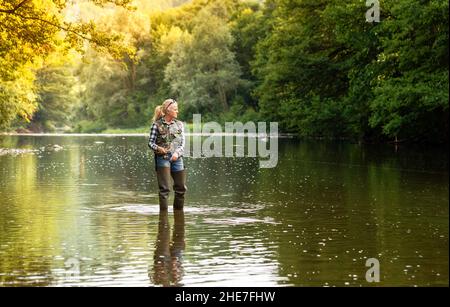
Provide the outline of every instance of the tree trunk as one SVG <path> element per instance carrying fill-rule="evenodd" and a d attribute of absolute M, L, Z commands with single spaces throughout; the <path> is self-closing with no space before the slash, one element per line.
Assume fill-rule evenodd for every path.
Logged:
<path fill-rule="evenodd" d="M 224 111 L 228 111 L 228 106 L 227 101 L 226 94 L 222 86 L 220 85 L 218 85 L 219 98 L 223 106 L 224 110 Z"/>

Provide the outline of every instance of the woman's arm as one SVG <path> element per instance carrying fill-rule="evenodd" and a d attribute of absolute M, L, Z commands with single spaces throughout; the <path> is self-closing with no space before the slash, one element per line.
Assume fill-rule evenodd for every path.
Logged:
<path fill-rule="evenodd" d="M 181 121 L 180 123 L 181 129 L 181 136 L 180 134 L 181 141 L 179 145 L 175 150 L 174 155 L 175 153 L 178 157 L 182 157 L 184 155 L 185 145 L 185 140 L 184 125 Z"/>
<path fill-rule="evenodd" d="M 158 145 L 156 144 L 158 133 L 158 129 L 156 124 L 154 123 L 151 128 L 149 141 L 148 145 L 150 148 L 151 149 L 156 152 L 158 151 Z"/>

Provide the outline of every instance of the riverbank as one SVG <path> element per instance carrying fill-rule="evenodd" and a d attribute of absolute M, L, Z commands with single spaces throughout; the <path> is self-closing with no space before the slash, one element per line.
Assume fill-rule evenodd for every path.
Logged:
<path fill-rule="evenodd" d="M 13 132 L 0 132 L 0 135 L 6 135 L 29 136 L 149 136 L 150 128 L 148 127 L 139 127 L 141 128 L 119 129 L 107 129 L 102 131 L 98 133 L 74 133 L 68 132 L 46 133 L 41 133 L 29 131 L 21 130 Z M 189 132 L 194 130 L 193 128 L 194 124 L 186 124 L 186 130 L 188 131 L 185 136 L 244 136 L 263 137 L 267 136 L 267 133 L 231 133 L 227 132 L 215 133 L 202 133 L 204 132 L 197 133 Z M 279 133 L 277 137 L 288 138 L 295 138 L 298 136 L 295 134 L 283 133 Z M 199 131 L 203 130 L 203 124 Z M 271 137 L 276 135 L 274 133 Z"/>
<path fill-rule="evenodd" d="M 91 136 L 116 137 L 126 137 L 130 136 L 135 137 L 149 136 L 149 127 L 139 127 L 141 128 L 119 129 L 107 129 L 98 133 L 74 133 L 68 132 L 46 133 L 27 131 L 22 129 L 18 131 L 0 132 L 0 136 L 4 135 L 13 136 L 58 136 L 87 137 Z M 347 138 L 315 137 L 301 137 L 297 134 L 293 133 L 285 133 L 281 132 L 277 134 L 279 138 L 288 138 L 306 141 L 335 141 L 371 145 L 384 144 L 396 146 L 409 145 L 418 145 L 423 146 L 423 145 L 435 147 L 441 147 L 443 146 L 448 149 L 450 143 L 428 143 L 415 140 L 391 140 L 387 139 L 379 140 L 358 140 Z M 228 133 L 224 132 L 220 133 L 194 133 L 188 132 L 185 136 L 243 136 L 258 137 L 267 136 L 263 133 L 259 133 L 248 134 L 240 133 Z M 187 124 L 187 131 L 193 131 L 193 124 Z"/>
<path fill-rule="evenodd" d="M 50 137 L 148 137 L 148 133 L 121 133 L 118 132 L 114 133 L 93 133 L 89 134 L 77 133 L 65 133 L 61 134 L 57 133 L 0 133 L 0 136 L 17 136 Z M 241 137 L 266 138 L 268 136 L 265 134 L 249 133 L 187 133 L 185 134 L 187 137 L 200 136 L 206 137 L 213 136 L 219 136 L 224 137 L 228 136 Z M 295 135 L 283 134 L 277 135 L 270 135 L 270 138 L 281 138 L 292 139 L 296 138 Z"/>

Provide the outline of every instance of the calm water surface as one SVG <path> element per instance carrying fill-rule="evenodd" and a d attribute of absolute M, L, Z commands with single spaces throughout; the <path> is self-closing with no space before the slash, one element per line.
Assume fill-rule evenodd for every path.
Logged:
<path fill-rule="evenodd" d="M 381 286 L 448 286 L 449 191 L 448 150 L 397 148 L 390 146 L 361 146 L 347 143 L 305 142 L 288 139 L 279 139 L 279 163 L 276 169 L 259 169 L 259 160 L 248 158 L 235 159 L 219 158 L 187 159 L 189 192 L 185 213 L 160 214 L 152 156 L 147 149 L 147 137 L 59 136 L 0 136 L 0 148 L 31 149 L 33 153 L 0 155 L 0 286 L 252 286 L 370 286 L 365 279 L 367 258 L 378 258 L 381 266 Z M 56 143 L 64 148 L 59 151 L 51 149 Z"/>

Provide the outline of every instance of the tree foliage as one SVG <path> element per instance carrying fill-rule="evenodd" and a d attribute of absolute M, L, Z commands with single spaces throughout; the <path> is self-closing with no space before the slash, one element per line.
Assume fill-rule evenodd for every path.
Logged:
<path fill-rule="evenodd" d="M 64 124 L 68 117 L 62 115 L 74 111 L 70 118 L 77 131 L 100 131 L 105 128 L 133 128 L 149 124 L 154 108 L 167 98 L 172 97 L 180 101 L 182 120 L 190 120 L 192 113 L 200 112 L 205 118 L 223 121 L 278 121 L 282 130 L 307 137 L 329 137 L 362 140 L 448 142 L 448 2 L 444 0 L 381 0 L 381 19 L 379 23 L 367 23 L 365 16 L 368 9 L 365 1 L 357 0 L 133 0 L 85 0 L 71 1 L 75 6 L 64 0 L 0 0 L 0 126 L 5 127 L 18 116 L 50 127 Z M 57 66 L 45 60 L 55 53 L 62 59 Z M 67 61 L 73 51 L 84 51 L 78 60 Z"/>
<path fill-rule="evenodd" d="M 71 49 L 82 50 L 86 40 L 100 50 L 107 51 L 117 56 L 122 55 L 128 49 L 119 43 L 120 37 L 116 35 L 97 29 L 96 25 L 93 21 L 85 22 L 70 22 L 65 20 L 63 11 L 68 7 L 68 1 L 62 0 L 0 0 L 0 87 L 2 88 L 0 112 L 0 127 L 7 127 L 18 116 L 26 120 L 30 119 L 37 108 L 37 102 L 33 97 L 37 97 L 33 73 L 20 74 L 16 72 L 39 68 L 43 60 L 52 53 L 63 48 L 64 54 Z M 100 5 L 113 4 L 126 7 L 132 0 L 92 0 L 93 4 Z"/>
<path fill-rule="evenodd" d="M 260 82 L 256 92 L 262 112 L 267 119 L 280 121 L 284 129 L 294 131 L 307 136 L 322 136 L 367 138 L 384 136 L 393 139 L 446 141 L 448 134 L 448 2 L 443 0 L 415 1 L 406 0 L 382 2 L 382 21 L 378 24 L 368 24 L 363 17 L 367 9 L 361 1 L 352 0 L 342 1 L 280 0 L 271 2 L 277 6 L 267 6 L 266 10 L 272 10 L 267 37 L 258 42 L 256 59 L 253 64 L 253 71 Z"/>
<path fill-rule="evenodd" d="M 191 35 L 175 44 L 170 60 L 165 71 L 165 79 L 170 85 L 173 92 L 183 100 L 197 112 L 205 111 L 212 113 L 219 108 L 224 111 L 228 110 L 230 95 L 240 82 L 240 69 L 234 54 L 230 49 L 233 41 L 229 28 L 224 17 L 226 13 L 226 9 L 218 3 L 202 10 L 198 15 Z"/>

